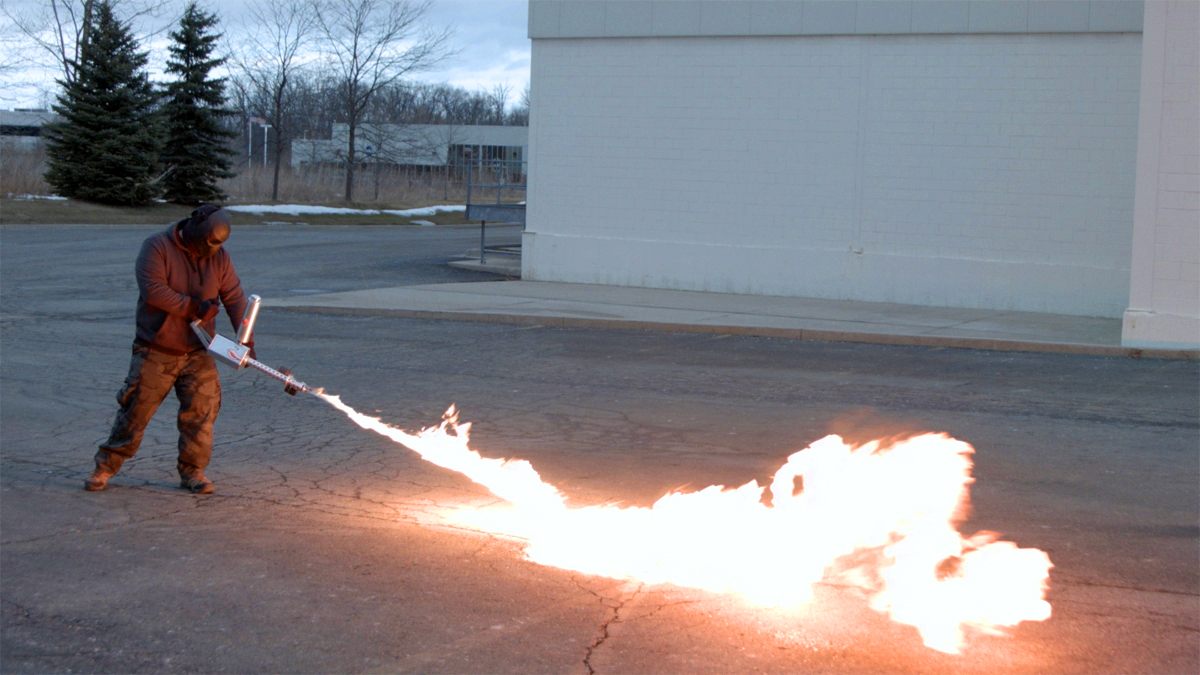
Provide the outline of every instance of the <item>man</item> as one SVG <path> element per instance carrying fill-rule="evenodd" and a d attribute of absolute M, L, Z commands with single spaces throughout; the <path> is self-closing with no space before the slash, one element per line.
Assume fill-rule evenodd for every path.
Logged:
<path fill-rule="evenodd" d="M 181 220 L 145 240 L 136 261 L 135 272 L 140 293 L 136 310 L 136 334 L 129 373 L 116 397 L 120 406 L 109 437 L 95 455 L 96 468 L 84 484 L 88 491 L 103 490 L 125 461 L 136 454 L 149 421 L 172 387 L 180 404 L 177 421 L 179 433 L 177 467 L 182 487 L 194 493 L 211 494 L 215 485 L 203 474 L 212 454 L 212 429 L 220 407 L 221 391 L 215 364 L 189 324 L 198 318 L 211 335 L 215 330 L 215 319 L 222 303 L 235 329 L 240 325 L 247 304 L 228 252 L 223 247 L 231 232 L 228 212 L 214 205 L 203 205 Z"/>

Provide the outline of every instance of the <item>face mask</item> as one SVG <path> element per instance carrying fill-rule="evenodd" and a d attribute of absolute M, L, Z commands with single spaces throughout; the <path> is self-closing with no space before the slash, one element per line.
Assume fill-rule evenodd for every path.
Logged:
<path fill-rule="evenodd" d="M 207 235 L 201 240 L 193 245 L 199 257 L 206 258 L 213 256 L 219 251 L 223 243 L 228 239 L 230 232 L 230 227 L 228 223 L 223 222 L 219 222 L 211 225 Z"/>
<path fill-rule="evenodd" d="M 207 258 L 216 254 L 230 235 L 231 230 L 227 212 L 217 207 L 210 205 L 205 205 L 195 210 L 180 232 L 180 237 L 187 248 L 201 258 Z"/>

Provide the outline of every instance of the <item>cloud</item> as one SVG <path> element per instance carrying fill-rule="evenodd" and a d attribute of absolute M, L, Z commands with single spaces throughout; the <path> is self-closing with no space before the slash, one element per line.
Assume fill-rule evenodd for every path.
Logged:
<path fill-rule="evenodd" d="M 431 7 L 428 17 L 431 28 L 450 26 L 455 30 L 454 43 L 460 51 L 458 55 L 438 68 L 419 74 L 418 79 L 429 82 L 445 82 L 470 89 L 490 89 L 497 84 L 508 84 L 517 97 L 529 81 L 531 47 L 527 34 L 527 3 L 522 0 L 440 0 Z"/>

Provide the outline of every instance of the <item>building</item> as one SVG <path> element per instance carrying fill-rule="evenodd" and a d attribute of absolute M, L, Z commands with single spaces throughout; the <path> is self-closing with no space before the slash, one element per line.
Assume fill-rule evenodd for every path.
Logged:
<path fill-rule="evenodd" d="M 467 158 L 490 160 L 504 160 L 508 167 L 525 166 L 528 143 L 528 127 L 485 125 L 386 125 L 364 124 L 356 128 L 355 139 L 356 153 L 362 163 L 383 163 L 401 166 L 438 167 L 465 165 Z M 344 162 L 349 149 L 349 128 L 347 124 L 333 124 L 330 140 L 292 140 L 291 166 Z"/>
<path fill-rule="evenodd" d="M 532 54 L 529 199 L 522 274 L 524 279 L 1041 312 L 1124 319 L 1124 344 L 1149 347 L 1200 347 L 1200 196 L 1197 45 L 1200 3 L 1189 1 L 1068 0 L 1056 2 L 1006 0 L 612 1 L 530 0 L 529 20 Z"/>
<path fill-rule="evenodd" d="M 37 109 L 18 109 L 14 110 L 0 110 L 0 152 L 33 152 L 43 147 L 44 141 L 41 132 L 44 125 L 58 121 L 60 116 L 48 111 Z"/>

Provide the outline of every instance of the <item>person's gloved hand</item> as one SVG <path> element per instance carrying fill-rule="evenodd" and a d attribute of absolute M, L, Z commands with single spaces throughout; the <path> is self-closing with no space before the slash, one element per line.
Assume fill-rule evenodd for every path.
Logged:
<path fill-rule="evenodd" d="M 299 392 L 299 389 L 295 388 L 291 385 L 285 384 L 285 393 L 294 396 Z M 280 368 L 278 371 L 285 375 L 291 375 L 290 369 L 286 368 Z"/>
<path fill-rule="evenodd" d="M 255 341 L 252 339 L 244 343 L 249 349 L 248 354 L 249 358 L 257 360 L 255 349 Z"/>
<path fill-rule="evenodd" d="M 218 299 L 215 298 L 211 300 L 202 300 L 196 299 L 197 305 L 195 317 L 203 322 L 209 321 L 215 318 L 219 311 L 220 304 Z"/>

